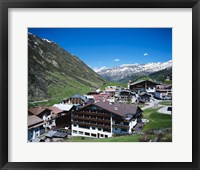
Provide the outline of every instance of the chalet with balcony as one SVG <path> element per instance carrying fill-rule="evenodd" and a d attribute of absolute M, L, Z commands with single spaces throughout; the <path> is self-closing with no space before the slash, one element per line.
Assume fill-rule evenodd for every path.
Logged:
<path fill-rule="evenodd" d="M 146 92 L 143 92 L 139 94 L 138 101 L 139 103 L 143 103 L 150 102 L 151 98 L 152 98 L 152 94 L 150 94 Z"/>
<path fill-rule="evenodd" d="M 172 85 L 168 85 L 164 84 L 162 85 L 158 85 L 156 86 L 156 90 L 154 94 L 154 97 L 160 99 L 164 99 L 168 100 L 166 99 L 171 100 L 172 98 Z"/>
<path fill-rule="evenodd" d="M 82 105 L 86 104 L 87 101 L 87 97 L 83 96 L 79 94 L 77 94 L 75 95 L 63 100 L 62 103 L 65 104 Z"/>
<path fill-rule="evenodd" d="M 114 95 L 115 95 L 117 91 L 121 90 L 122 89 L 116 86 L 108 86 L 106 87 L 104 92 L 110 94 L 110 97 L 114 97 Z"/>
<path fill-rule="evenodd" d="M 71 118 L 72 124 L 72 136 L 83 136 L 95 138 L 105 138 L 112 137 L 113 134 L 127 134 L 132 133 L 134 128 L 141 119 L 142 115 L 142 111 L 138 106 L 130 104 L 122 103 L 113 103 L 106 101 L 101 101 L 85 105 L 78 110 L 75 110 L 72 114 Z"/>
<path fill-rule="evenodd" d="M 140 92 L 144 91 L 142 92 L 154 93 L 156 90 L 156 86 L 160 84 L 160 83 L 155 82 L 148 80 L 139 80 L 141 81 L 137 81 L 133 83 L 128 82 L 131 83 L 127 86 L 129 87 L 131 91 Z"/>
<path fill-rule="evenodd" d="M 131 102 L 132 98 L 136 98 L 136 93 L 134 92 L 129 91 L 131 90 L 122 90 L 118 91 L 115 95 L 115 101 L 121 101 L 119 102 L 129 101 L 130 100 Z"/>
<path fill-rule="evenodd" d="M 48 131 L 46 130 L 51 129 L 56 126 L 55 121 L 56 114 L 55 113 L 54 114 L 52 110 L 46 107 L 36 107 L 28 110 L 28 114 L 32 114 L 40 118 L 44 121 L 43 127 L 45 128 L 45 131 Z"/>

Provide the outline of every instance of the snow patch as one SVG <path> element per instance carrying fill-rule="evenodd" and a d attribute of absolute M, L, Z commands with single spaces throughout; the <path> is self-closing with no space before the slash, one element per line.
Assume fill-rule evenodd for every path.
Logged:
<path fill-rule="evenodd" d="M 42 38 L 44 39 L 43 40 L 49 43 L 51 43 L 53 42 L 47 39 Z"/>
<path fill-rule="evenodd" d="M 96 67 L 92 69 L 96 72 L 98 72 L 108 69 L 106 66 L 101 66 L 103 67 L 98 68 Z"/>

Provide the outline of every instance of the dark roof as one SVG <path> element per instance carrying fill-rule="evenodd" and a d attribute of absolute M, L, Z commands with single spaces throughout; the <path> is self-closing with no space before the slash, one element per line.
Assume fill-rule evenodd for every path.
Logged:
<path fill-rule="evenodd" d="M 36 108 L 32 108 L 28 110 L 30 112 L 35 115 L 39 115 L 41 113 L 46 110 L 48 111 L 49 109 L 46 107 L 34 107 Z"/>
<path fill-rule="evenodd" d="M 161 89 L 169 89 L 170 88 L 171 90 L 172 86 L 171 84 L 163 84 L 161 85 L 157 85 L 156 88 Z"/>
<path fill-rule="evenodd" d="M 144 82 L 148 81 L 149 82 L 159 85 L 160 83 L 149 80 L 141 80 L 134 82 L 129 85 L 134 85 Z"/>
<path fill-rule="evenodd" d="M 52 130 L 48 132 L 46 136 L 47 137 L 53 138 L 51 137 L 63 138 L 67 137 L 68 133 L 64 131 L 57 130 L 57 131 Z"/>
<path fill-rule="evenodd" d="M 32 115 L 33 116 L 28 116 L 28 126 L 32 126 L 36 124 L 43 123 L 43 119 L 39 118 L 38 116 Z"/>
<path fill-rule="evenodd" d="M 126 116 L 128 114 L 136 114 L 138 109 L 141 111 L 142 111 L 137 105 L 122 103 L 111 103 L 107 101 L 104 102 L 100 101 L 92 104 L 85 105 L 82 107 L 80 108 L 82 109 L 90 105 L 94 105 L 106 110 L 112 113 L 114 113 L 121 116 Z"/>

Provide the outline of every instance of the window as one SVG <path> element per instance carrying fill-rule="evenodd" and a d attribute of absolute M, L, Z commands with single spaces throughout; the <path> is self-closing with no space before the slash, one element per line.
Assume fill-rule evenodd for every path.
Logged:
<path fill-rule="evenodd" d="M 83 132 L 81 131 L 79 131 L 79 134 L 83 135 Z"/>
<path fill-rule="evenodd" d="M 91 134 L 92 137 L 96 137 L 96 134 Z"/>
<path fill-rule="evenodd" d="M 91 128 L 94 130 L 97 128 L 93 127 Z"/>
<path fill-rule="evenodd" d="M 105 135 L 105 138 L 108 138 L 108 135 Z"/>
<path fill-rule="evenodd" d="M 91 134 L 86 132 L 85 135 L 87 136 L 91 136 L 89 135 Z"/>
<path fill-rule="evenodd" d="M 74 130 L 73 129 L 73 133 L 77 134 L 76 133 L 78 132 Z"/>
<path fill-rule="evenodd" d="M 101 133 L 101 137 L 104 137 L 103 133 L 102 135 Z"/>
<path fill-rule="evenodd" d="M 100 131 L 103 129 L 99 128 L 97 129 Z"/>

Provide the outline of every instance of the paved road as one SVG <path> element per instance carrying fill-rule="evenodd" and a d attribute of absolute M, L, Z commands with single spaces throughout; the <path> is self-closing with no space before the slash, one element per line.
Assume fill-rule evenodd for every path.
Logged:
<path fill-rule="evenodd" d="M 170 114 L 171 116 L 172 112 L 171 111 L 167 111 L 167 110 L 169 106 L 164 106 L 158 110 L 159 113 L 168 114 Z"/>

